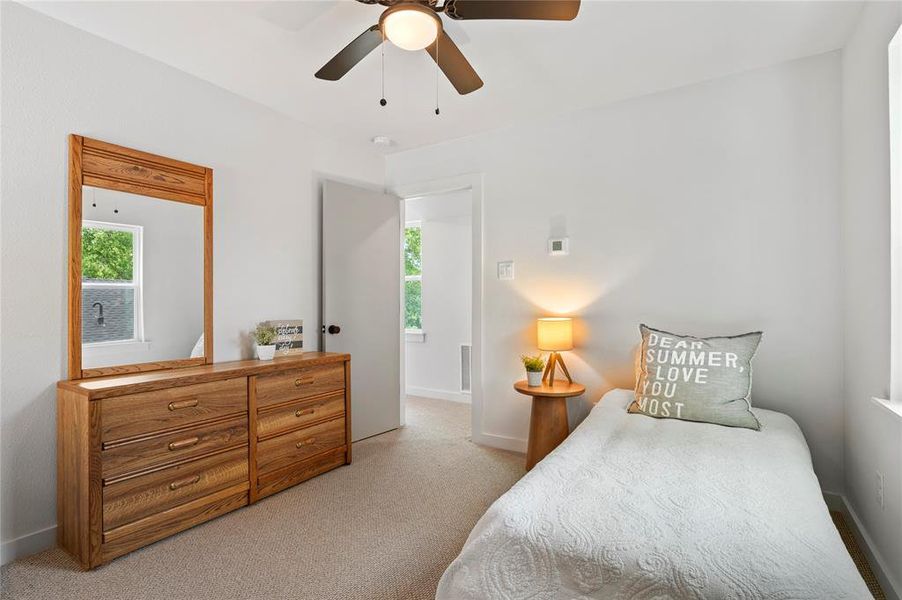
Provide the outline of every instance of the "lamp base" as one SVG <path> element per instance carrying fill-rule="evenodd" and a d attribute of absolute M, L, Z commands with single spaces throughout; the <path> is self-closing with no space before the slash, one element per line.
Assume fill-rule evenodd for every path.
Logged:
<path fill-rule="evenodd" d="M 573 381 L 565 364 L 561 356 L 558 352 L 552 352 L 549 358 L 542 378 L 543 382 L 547 382 L 548 385 L 553 385 L 555 380 L 555 374 L 556 366 L 559 364 L 568 382 L 572 384 Z"/>

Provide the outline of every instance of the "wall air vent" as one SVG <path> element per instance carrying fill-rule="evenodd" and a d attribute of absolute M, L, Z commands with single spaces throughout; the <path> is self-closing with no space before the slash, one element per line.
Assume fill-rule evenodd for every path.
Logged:
<path fill-rule="evenodd" d="M 460 347 L 460 391 L 463 393 L 471 393 L 471 360 L 472 348 L 470 344 L 462 344 Z"/>

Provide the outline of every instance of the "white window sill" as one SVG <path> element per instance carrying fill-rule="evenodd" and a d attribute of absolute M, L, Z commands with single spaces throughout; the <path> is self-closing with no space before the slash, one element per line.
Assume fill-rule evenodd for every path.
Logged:
<path fill-rule="evenodd" d="M 424 343 L 426 336 L 425 332 L 421 330 L 414 330 L 410 329 L 405 331 L 405 341 L 408 343 Z"/>
<path fill-rule="evenodd" d="M 83 344 L 83 354 L 99 357 L 106 356 L 112 356 L 124 352 L 147 351 L 151 349 L 151 341 L 144 341 L 130 340 L 127 341 L 103 342 Z"/>
<path fill-rule="evenodd" d="M 902 403 L 892 401 L 884 398 L 872 397 L 871 401 L 877 405 L 882 407 L 899 418 L 902 418 Z"/>

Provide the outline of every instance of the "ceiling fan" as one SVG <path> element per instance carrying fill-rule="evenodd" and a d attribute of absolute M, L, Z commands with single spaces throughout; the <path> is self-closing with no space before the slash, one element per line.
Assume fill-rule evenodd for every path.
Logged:
<path fill-rule="evenodd" d="M 365 4 L 380 4 L 388 7 L 379 18 L 379 22 L 362 33 L 321 68 L 315 75 L 319 79 L 336 81 L 387 39 L 400 48 L 411 51 L 426 50 L 461 96 L 482 88 L 483 82 L 458 47 L 445 31 L 442 24 L 441 13 L 454 20 L 497 19 L 543 20 L 573 20 L 579 12 L 580 0 L 446 0 L 442 3 L 438 0 L 357 0 Z"/>

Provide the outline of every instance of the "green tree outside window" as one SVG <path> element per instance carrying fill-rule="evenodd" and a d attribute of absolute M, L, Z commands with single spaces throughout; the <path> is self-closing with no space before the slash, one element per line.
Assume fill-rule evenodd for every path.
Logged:
<path fill-rule="evenodd" d="M 405 281 L 405 329 L 422 329 L 422 306 L 421 281 Z"/>
<path fill-rule="evenodd" d="M 405 276 L 421 275 L 421 269 L 422 265 L 421 256 L 421 227 L 407 227 L 405 230 Z"/>
<path fill-rule="evenodd" d="M 405 227 L 405 241 L 404 248 L 405 270 L 405 329 L 422 329 L 422 284 L 421 227 Z"/>
<path fill-rule="evenodd" d="M 132 232 L 105 229 L 82 227 L 82 279 L 100 281 L 132 281 L 134 270 L 134 257 L 133 236 Z"/>

